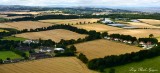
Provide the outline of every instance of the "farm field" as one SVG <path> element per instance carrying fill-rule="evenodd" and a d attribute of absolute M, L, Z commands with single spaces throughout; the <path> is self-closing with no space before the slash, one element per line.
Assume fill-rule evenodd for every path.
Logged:
<path fill-rule="evenodd" d="M 148 23 L 135 22 L 128 22 L 128 25 L 133 27 L 140 28 L 160 28 L 152 25 L 146 24 Z"/>
<path fill-rule="evenodd" d="M 0 40 L 8 40 L 19 41 L 23 41 L 27 39 L 19 37 L 10 36 L 9 37 L 5 37 Z"/>
<path fill-rule="evenodd" d="M 9 31 L 2 29 L 0 29 L 0 32 L 5 32 L 3 31 L 7 32 Z"/>
<path fill-rule="evenodd" d="M 14 28 L 20 30 L 27 29 L 30 30 L 28 29 L 33 29 L 45 27 L 51 26 L 54 24 L 44 23 L 33 21 L 22 21 L 20 22 L 15 22 L 3 23 L 0 27 L 1 28 Z"/>
<path fill-rule="evenodd" d="M 159 57 L 151 58 L 152 59 L 147 59 L 143 61 L 132 63 L 120 66 L 114 67 L 115 71 L 115 73 L 159 73 L 160 67 L 160 61 L 159 63 L 160 59 L 160 55 Z M 147 71 L 139 71 L 137 70 L 141 68 L 142 70 L 142 68 L 145 69 L 147 68 Z M 135 72 L 131 71 L 130 71 L 132 67 L 133 68 L 138 71 Z M 155 71 L 153 72 L 154 71 L 150 72 L 149 71 L 148 72 L 149 68 L 153 70 L 157 70 L 159 71 Z M 108 73 L 110 69 L 105 69 L 105 72 L 103 73 Z"/>
<path fill-rule="evenodd" d="M 24 12 L 17 12 L 11 11 L 13 12 L 0 12 L 2 14 L 30 14 L 35 15 L 41 13 L 39 12 L 26 12 L 28 11 Z"/>
<path fill-rule="evenodd" d="M 13 52 L 9 51 L 0 51 L 0 59 L 5 60 L 6 60 L 6 58 L 14 59 L 16 58 L 20 58 L 22 57 L 18 55 Z M 0 73 L 1 73 L 1 72 L 0 71 Z"/>
<path fill-rule="evenodd" d="M 62 39 L 66 40 L 75 39 L 84 38 L 88 35 L 84 35 L 73 32 L 68 30 L 61 29 L 58 29 L 54 30 L 45 31 L 37 32 L 32 32 L 20 34 L 15 35 L 18 37 L 21 37 L 31 39 L 39 39 L 40 38 L 46 40 L 50 39 L 56 42 L 58 42 Z"/>
<path fill-rule="evenodd" d="M 102 32 L 107 31 L 116 30 L 123 29 L 121 28 L 109 26 L 103 24 L 95 23 L 96 24 L 92 24 L 78 25 L 72 25 L 78 28 L 80 28 L 85 29 L 89 31 L 90 30 L 94 30 L 98 32 Z"/>
<path fill-rule="evenodd" d="M 82 53 L 86 55 L 88 59 L 91 59 L 89 60 L 96 58 L 102 58 L 106 56 L 113 55 L 118 55 L 127 53 L 136 52 L 141 50 L 143 49 L 135 46 L 132 46 L 116 42 L 106 40 L 102 39 L 101 40 L 97 40 L 83 43 L 77 44 L 75 44 L 78 53 Z"/>
<path fill-rule="evenodd" d="M 119 34 L 129 35 L 139 38 L 149 37 L 150 34 L 153 34 L 155 38 L 156 37 L 160 37 L 160 30 L 158 29 L 131 29 L 133 30 L 126 29 L 122 29 L 124 30 L 119 30 L 115 31 L 117 30 L 113 31 L 110 31 L 107 33 L 112 34 L 116 33 Z"/>
<path fill-rule="evenodd" d="M 160 20 L 150 19 L 139 19 L 139 21 L 152 25 L 156 26 L 160 26 Z"/>
<path fill-rule="evenodd" d="M 96 22 L 100 19 L 51 19 L 47 20 L 40 20 L 38 21 L 48 23 L 61 24 L 76 24 L 81 22 L 83 25 L 84 21 L 86 23 L 90 22 L 91 23 Z"/>
<path fill-rule="evenodd" d="M 75 57 L 62 57 L 60 58 L 54 58 L 46 59 L 31 61 L 27 62 L 23 62 L 12 64 L 1 65 L 0 68 L 0 73 L 96 73 L 88 69 L 87 68 L 85 64 L 84 64 L 79 60 Z"/>

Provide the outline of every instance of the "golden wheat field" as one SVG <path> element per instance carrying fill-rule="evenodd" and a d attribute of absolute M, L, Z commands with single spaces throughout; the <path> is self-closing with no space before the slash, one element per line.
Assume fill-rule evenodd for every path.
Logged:
<path fill-rule="evenodd" d="M 157 26 L 160 26 L 160 20 L 150 19 L 139 19 L 139 21 L 149 24 Z"/>
<path fill-rule="evenodd" d="M 84 22 L 87 23 L 89 22 L 92 23 L 96 22 L 100 19 L 51 19 L 47 20 L 40 20 L 38 21 L 48 23 L 61 24 L 77 24 L 78 23 L 79 25 L 80 21 L 83 25 Z"/>
<path fill-rule="evenodd" d="M 96 24 L 92 24 L 78 25 L 72 25 L 78 28 L 80 28 L 85 29 L 89 31 L 90 30 L 94 30 L 98 32 L 102 32 L 107 31 L 116 30 L 123 29 L 121 28 L 109 26 L 103 24 L 95 23 Z"/>
<path fill-rule="evenodd" d="M 120 34 L 129 35 L 139 38 L 149 37 L 150 34 L 153 34 L 155 38 L 156 37 L 160 37 L 160 29 L 122 29 L 124 30 L 119 30 L 115 31 L 117 30 L 113 31 L 109 31 L 108 33 L 111 34 L 115 34 L 113 33 Z"/>
<path fill-rule="evenodd" d="M 40 14 L 40 12 L 26 12 L 28 11 L 24 12 L 17 12 L 11 11 L 13 12 L 0 12 L 2 14 L 32 14 L 33 15 Z"/>
<path fill-rule="evenodd" d="M 136 52 L 141 50 L 143 49 L 135 46 L 132 46 L 121 43 L 110 41 L 102 39 L 101 40 L 97 40 L 83 43 L 77 44 L 75 44 L 78 53 L 82 53 L 86 55 L 90 60 L 96 58 L 102 58 L 106 56 L 113 55 L 118 55 L 127 53 Z"/>
<path fill-rule="evenodd" d="M 75 39 L 84 38 L 88 35 L 84 35 L 73 32 L 68 30 L 61 29 L 58 29 L 54 30 L 45 31 L 37 32 L 33 32 L 18 34 L 15 36 L 20 37 L 31 39 L 39 39 L 40 38 L 46 40 L 50 39 L 56 42 L 58 42 L 62 39 L 67 40 Z"/>
<path fill-rule="evenodd" d="M 27 62 L 23 62 L 12 64 L 0 65 L 0 73 L 97 73 L 88 69 L 87 68 L 85 64 L 84 64 L 79 60 L 75 57 L 62 57 L 60 58 L 54 58 L 46 59 L 31 61 Z"/>
<path fill-rule="evenodd" d="M 3 23 L 3 25 L 0 25 L 0 28 L 6 28 L 4 27 L 8 28 L 12 28 L 20 30 L 27 29 L 33 29 L 45 27 L 51 26 L 54 24 L 44 23 L 33 21 L 22 21 L 20 22 L 13 22 Z M 4 26 L 4 24 L 5 24 L 5 25 Z"/>
<path fill-rule="evenodd" d="M 131 26 L 138 28 L 160 28 L 152 25 L 146 24 L 148 23 L 135 22 L 128 22 L 128 25 Z"/>

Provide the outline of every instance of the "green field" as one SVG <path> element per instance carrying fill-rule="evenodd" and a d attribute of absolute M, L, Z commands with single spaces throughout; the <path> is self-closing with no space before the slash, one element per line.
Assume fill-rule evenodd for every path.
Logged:
<path fill-rule="evenodd" d="M 9 37 L 5 37 L 1 40 L 8 40 L 19 41 L 23 41 L 27 39 L 19 37 L 10 36 Z"/>
<path fill-rule="evenodd" d="M 3 31 L 7 32 L 9 31 L 2 29 L 0 29 L 0 32 L 5 32 Z"/>
<path fill-rule="evenodd" d="M 115 73 L 160 73 L 160 56 L 158 57 L 154 57 L 156 58 L 149 59 L 139 62 L 128 64 L 116 67 L 112 68 L 115 69 Z M 111 69 L 107 69 L 106 68 L 105 73 L 109 73 L 109 70 Z"/>
<path fill-rule="evenodd" d="M 11 51 L 0 51 L 0 59 L 6 60 L 6 58 L 14 59 L 16 58 L 20 58 L 22 57 L 18 55 Z"/>

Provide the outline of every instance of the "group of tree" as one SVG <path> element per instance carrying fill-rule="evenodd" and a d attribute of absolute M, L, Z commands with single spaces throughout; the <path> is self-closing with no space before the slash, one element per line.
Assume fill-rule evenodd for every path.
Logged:
<path fill-rule="evenodd" d="M 86 62 L 87 64 L 89 60 L 88 59 L 84 54 L 80 53 L 77 58 L 81 60 L 82 62 L 86 64 Z"/>
<path fill-rule="evenodd" d="M 123 35 L 119 34 L 110 34 L 109 37 L 116 38 L 129 41 L 133 41 L 131 42 L 137 41 L 137 38 L 135 37 L 133 37 L 129 35 L 125 35 L 121 34 Z"/>
<path fill-rule="evenodd" d="M 113 67 L 126 64 L 134 62 L 141 61 L 145 59 L 152 58 L 158 56 L 160 56 L 160 46 L 156 47 L 155 47 L 149 50 L 142 50 L 138 52 L 134 52 L 120 55 L 115 55 L 107 56 L 103 58 L 99 58 L 91 60 L 88 62 L 88 68 L 94 70 L 101 70 L 107 68 Z"/>

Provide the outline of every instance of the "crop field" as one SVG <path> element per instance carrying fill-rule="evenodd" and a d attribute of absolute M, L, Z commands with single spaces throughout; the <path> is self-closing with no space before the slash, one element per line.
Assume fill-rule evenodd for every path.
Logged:
<path fill-rule="evenodd" d="M 28 29 L 33 29 L 45 27 L 51 26 L 54 24 L 44 23 L 32 21 L 22 21 L 20 22 L 16 22 L 2 23 L 4 24 L 0 25 L 0 28 L 14 28 L 19 30 Z"/>
<path fill-rule="evenodd" d="M 139 21 L 146 23 L 151 25 L 160 26 L 160 20 L 150 19 L 139 19 Z"/>
<path fill-rule="evenodd" d="M 0 51 L 0 59 L 5 60 L 8 58 L 13 59 L 17 58 L 21 58 L 22 57 L 18 55 L 13 52 L 9 51 Z M 1 73 L 1 72 L 0 71 L 0 73 Z"/>
<path fill-rule="evenodd" d="M 95 24 L 91 24 L 79 25 L 72 25 L 78 28 L 80 28 L 85 29 L 89 31 L 90 30 L 94 30 L 98 32 L 104 32 L 105 31 L 118 30 L 123 28 L 114 27 L 102 24 L 96 23 Z"/>
<path fill-rule="evenodd" d="M 117 30 L 113 31 L 110 31 L 107 33 L 111 34 L 115 34 L 113 33 L 120 34 L 129 35 L 134 36 L 138 38 L 142 38 L 149 37 L 150 34 L 153 34 L 155 38 L 156 37 L 160 37 L 160 30 L 158 29 L 134 29 L 130 30 L 132 29 L 128 30 L 130 29 L 126 30 L 128 29 L 122 29 L 124 30 L 119 30 L 115 31 Z"/>
<path fill-rule="evenodd" d="M 87 68 L 85 64 L 84 64 L 79 60 L 75 57 L 62 57 L 60 58 L 54 58 L 46 59 L 31 61 L 27 62 L 23 62 L 12 64 L 1 65 L 0 68 L 0 73 L 96 73 L 88 69 Z"/>
<path fill-rule="evenodd" d="M 40 14 L 40 12 L 16 12 L 12 11 L 14 12 L 0 12 L 2 14 L 32 14 L 33 15 Z"/>
<path fill-rule="evenodd" d="M 152 25 L 146 24 L 148 23 L 135 22 L 128 22 L 128 25 L 131 26 L 138 28 L 160 28 Z"/>
<path fill-rule="evenodd" d="M 48 23 L 61 24 L 78 24 L 76 23 L 80 24 L 80 21 L 83 25 L 84 21 L 86 23 L 90 22 L 91 23 L 97 22 L 99 19 L 51 19 L 47 20 L 40 20 L 38 21 Z"/>
<path fill-rule="evenodd" d="M 106 40 L 100 39 L 102 40 L 97 40 L 83 43 L 77 44 L 75 44 L 78 53 L 82 53 L 86 55 L 90 60 L 96 58 L 102 58 L 106 56 L 113 55 L 118 55 L 127 53 L 136 52 L 141 50 L 143 49 L 135 46 L 132 46 L 116 42 Z"/>
<path fill-rule="evenodd" d="M 75 39 L 84 38 L 88 35 L 84 35 L 73 32 L 68 30 L 61 29 L 58 29 L 54 30 L 45 31 L 37 32 L 32 32 L 20 34 L 15 35 L 18 37 L 21 37 L 31 39 L 39 39 L 40 38 L 46 40 L 50 39 L 56 42 L 58 42 L 62 39 L 66 40 Z"/>
<path fill-rule="evenodd" d="M 115 71 L 115 73 L 160 73 L 160 61 L 159 63 L 160 59 L 160 55 L 159 57 L 155 57 L 155 58 L 148 59 L 138 62 L 128 64 L 120 66 L 114 67 Z M 107 70 L 106 68 L 104 73 L 109 73 L 109 69 L 110 71 L 109 67 Z M 143 71 L 142 69 L 143 67 Z"/>

